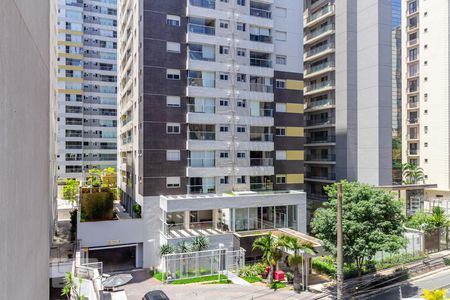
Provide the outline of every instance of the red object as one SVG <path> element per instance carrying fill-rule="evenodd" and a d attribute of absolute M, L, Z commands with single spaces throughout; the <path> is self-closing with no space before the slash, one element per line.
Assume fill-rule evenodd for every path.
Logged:
<path fill-rule="evenodd" d="M 280 281 L 284 281 L 285 279 L 285 273 L 283 271 L 279 270 L 275 272 L 275 280 Z"/>
<path fill-rule="evenodd" d="M 265 274 L 267 275 L 268 274 L 270 270 L 270 266 L 267 266 L 265 269 Z"/>

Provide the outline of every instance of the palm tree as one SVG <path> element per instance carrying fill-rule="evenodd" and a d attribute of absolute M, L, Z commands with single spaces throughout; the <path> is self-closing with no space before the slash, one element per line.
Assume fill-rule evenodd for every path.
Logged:
<path fill-rule="evenodd" d="M 296 238 L 285 235 L 280 237 L 279 242 L 280 245 L 288 250 L 292 251 L 288 258 L 289 265 L 294 267 L 294 277 L 293 284 L 294 290 L 300 290 L 301 285 L 300 284 L 300 277 L 299 265 L 302 263 L 303 257 L 301 254 L 302 252 L 308 254 L 313 255 L 316 253 L 311 243 L 302 243 Z"/>
<path fill-rule="evenodd" d="M 178 252 L 182 253 L 186 253 L 191 252 L 191 247 L 192 249 L 191 243 L 190 245 L 187 241 L 183 240 L 183 241 L 177 244 Z"/>
<path fill-rule="evenodd" d="M 269 266 L 269 273 L 267 279 L 267 283 L 271 285 L 273 281 L 274 271 L 276 267 L 278 261 L 281 257 L 281 254 L 279 250 L 279 245 L 275 238 L 270 233 L 257 239 L 253 243 L 252 250 L 261 250 L 263 253 L 262 258 L 265 263 Z"/>
<path fill-rule="evenodd" d="M 176 249 L 175 246 L 168 244 L 164 244 L 160 246 L 159 253 L 160 257 L 163 257 L 165 255 L 171 254 L 175 252 Z"/>
<path fill-rule="evenodd" d="M 77 300 L 84 300 L 89 299 L 85 296 L 81 295 L 81 290 L 82 278 L 79 278 L 79 281 L 77 285 L 75 282 L 75 278 L 71 272 L 67 272 L 65 275 L 64 280 L 64 286 L 61 293 L 61 296 L 66 296 L 68 300 L 72 299 Z"/>
<path fill-rule="evenodd" d="M 449 220 L 445 213 L 444 209 L 439 206 L 437 206 L 433 208 L 433 212 L 432 215 L 431 220 L 434 226 L 438 228 L 448 226 L 449 224 Z"/>
<path fill-rule="evenodd" d="M 425 183 L 425 177 L 423 169 L 414 164 L 410 163 L 406 163 L 402 165 L 403 184 L 416 184 L 421 183 L 419 182 Z"/>
<path fill-rule="evenodd" d="M 205 236 L 197 236 L 192 239 L 191 248 L 191 250 L 196 251 L 203 251 L 209 248 L 209 241 L 207 237 Z"/>

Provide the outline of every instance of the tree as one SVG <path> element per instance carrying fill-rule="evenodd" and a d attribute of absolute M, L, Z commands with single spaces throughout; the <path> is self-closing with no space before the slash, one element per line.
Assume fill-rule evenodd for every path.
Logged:
<path fill-rule="evenodd" d="M 209 248 L 209 241 L 207 237 L 205 236 L 197 236 L 192 239 L 191 248 L 192 251 L 203 251 Z"/>
<path fill-rule="evenodd" d="M 418 212 L 416 213 L 410 217 L 406 223 L 406 227 L 418 230 L 422 230 L 429 231 L 433 229 L 434 227 L 432 223 L 432 217 L 433 216 L 428 213 L 424 212 Z"/>
<path fill-rule="evenodd" d="M 414 164 L 410 163 L 406 163 L 402 165 L 403 183 L 406 184 L 416 184 L 421 183 L 419 182 L 425 183 L 425 177 L 423 169 Z"/>
<path fill-rule="evenodd" d="M 434 227 L 438 228 L 448 226 L 449 224 L 449 220 L 444 210 L 444 209 L 439 206 L 437 206 L 433 208 L 433 212 L 431 217 L 431 221 L 434 226 Z"/>
<path fill-rule="evenodd" d="M 397 251 L 403 247 L 405 243 L 403 236 L 403 231 L 404 217 L 402 213 L 402 203 L 396 199 L 392 193 L 371 187 L 367 185 L 354 182 L 351 183 L 342 180 L 343 190 L 343 241 L 344 259 L 346 263 L 354 262 L 358 270 L 358 276 L 361 276 L 364 264 L 366 258 L 374 256 L 379 251 L 386 251 L 393 252 Z M 337 232 L 336 228 L 337 220 L 337 183 L 325 188 L 329 198 L 328 202 L 324 203 L 324 207 L 316 210 L 311 225 L 312 231 L 317 237 L 323 241 L 325 249 L 330 252 L 336 257 L 337 251 Z"/>
<path fill-rule="evenodd" d="M 89 169 L 88 173 L 89 171 L 90 176 L 87 182 L 91 187 L 97 187 L 101 188 L 102 181 L 101 180 L 102 170 L 95 168 L 91 168 L 93 169 Z"/>
<path fill-rule="evenodd" d="M 65 183 L 65 185 L 63 189 L 63 195 L 65 199 L 69 201 L 72 206 L 73 206 L 76 201 L 76 197 L 78 193 L 79 187 L 79 183 L 77 180 L 73 179 L 67 179 Z"/>
<path fill-rule="evenodd" d="M 159 253 L 160 257 L 163 257 L 165 255 L 171 254 L 175 252 L 176 250 L 175 246 L 168 244 L 164 244 L 160 246 Z"/>
<path fill-rule="evenodd" d="M 64 286 L 61 293 L 61 296 L 66 296 L 68 300 L 85 300 L 89 299 L 85 296 L 81 295 L 81 290 L 82 278 L 79 278 L 78 283 L 78 285 L 75 281 L 75 278 L 71 272 L 67 272 L 65 275 L 64 282 Z"/>
<path fill-rule="evenodd" d="M 181 242 L 177 244 L 177 248 L 178 252 L 182 253 L 186 253 L 191 252 L 191 244 L 190 244 L 186 241 L 185 240 L 181 241 Z"/>
<path fill-rule="evenodd" d="M 267 283 L 271 285 L 273 281 L 274 271 L 276 267 L 278 261 L 281 257 L 281 254 L 279 250 L 280 245 L 272 235 L 270 232 L 268 235 L 265 235 L 255 240 L 252 247 L 253 250 L 261 250 L 263 254 L 262 257 L 263 261 L 268 265 L 269 269 L 269 273 L 267 279 Z"/>
<path fill-rule="evenodd" d="M 289 255 L 288 259 L 289 265 L 294 267 L 294 275 L 293 284 L 294 290 L 300 290 L 301 287 L 300 282 L 300 277 L 299 265 L 302 263 L 303 257 L 301 254 L 302 252 L 307 254 L 314 255 L 315 253 L 312 244 L 308 243 L 302 243 L 296 238 L 284 235 L 279 238 L 279 245 L 287 249 L 292 251 L 293 253 Z"/>

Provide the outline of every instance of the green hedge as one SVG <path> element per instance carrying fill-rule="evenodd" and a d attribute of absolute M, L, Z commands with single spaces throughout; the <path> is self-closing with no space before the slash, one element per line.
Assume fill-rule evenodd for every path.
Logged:
<path fill-rule="evenodd" d="M 85 222 L 86 221 L 95 221 L 112 220 L 113 218 L 114 194 L 109 190 L 106 191 L 89 193 L 81 193 L 81 214 Z"/>

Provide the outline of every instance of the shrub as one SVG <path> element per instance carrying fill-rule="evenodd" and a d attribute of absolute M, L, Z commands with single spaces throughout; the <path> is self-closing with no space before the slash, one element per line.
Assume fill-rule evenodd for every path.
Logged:
<path fill-rule="evenodd" d="M 260 263 L 256 263 L 258 264 L 249 265 L 245 266 L 239 270 L 239 277 L 243 277 L 241 278 L 247 277 L 258 276 L 262 275 L 265 271 L 265 267 L 264 264 Z"/>
<path fill-rule="evenodd" d="M 294 274 L 290 272 L 286 272 L 285 277 L 286 277 L 286 281 L 291 284 L 292 283 L 293 283 L 294 278 Z"/>
<path fill-rule="evenodd" d="M 112 192 L 108 190 L 104 191 L 91 193 L 81 193 L 81 207 L 82 215 L 86 221 L 113 220 L 113 214 L 114 196 Z"/>
<path fill-rule="evenodd" d="M 313 258 L 312 265 L 313 269 L 320 273 L 327 275 L 333 278 L 336 278 L 336 272 L 337 274 L 335 259 L 330 256 L 325 256 L 323 257 Z M 357 267 L 353 264 L 345 263 L 344 266 L 344 278 L 352 278 L 358 276 L 358 272 Z"/>
<path fill-rule="evenodd" d="M 137 218 L 141 218 L 141 206 L 137 203 L 135 203 L 132 208 L 134 215 Z"/>

